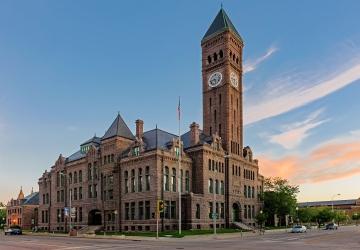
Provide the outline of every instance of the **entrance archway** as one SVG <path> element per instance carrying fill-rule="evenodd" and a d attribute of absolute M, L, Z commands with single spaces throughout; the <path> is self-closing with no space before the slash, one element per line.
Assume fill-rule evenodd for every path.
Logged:
<path fill-rule="evenodd" d="M 236 203 L 233 203 L 232 208 L 233 221 L 235 222 L 239 222 L 241 221 L 240 218 L 240 205 Z"/>
<path fill-rule="evenodd" d="M 101 211 L 97 209 L 96 209 L 89 211 L 88 220 L 88 225 L 102 225 L 102 220 Z"/>

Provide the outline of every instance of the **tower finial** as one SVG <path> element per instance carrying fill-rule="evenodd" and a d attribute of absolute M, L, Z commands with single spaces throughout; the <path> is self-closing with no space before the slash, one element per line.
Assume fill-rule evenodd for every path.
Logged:
<path fill-rule="evenodd" d="M 223 9 L 223 3 L 221 1 L 221 9 Z"/>

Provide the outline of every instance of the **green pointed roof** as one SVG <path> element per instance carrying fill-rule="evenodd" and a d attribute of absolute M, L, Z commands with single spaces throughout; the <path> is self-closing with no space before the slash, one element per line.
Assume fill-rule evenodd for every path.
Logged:
<path fill-rule="evenodd" d="M 233 24 L 223 8 L 221 8 L 211 25 L 204 36 L 202 40 L 202 42 L 222 32 L 227 31 L 232 31 L 242 42 L 242 39 L 240 35 Z"/>
<path fill-rule="evenodd" d="M 130 139 L 135 139 L 134 135 L 132 133 L 120 115 L 119 113 L 105 134 L 102 138 L 102 140 L 117 136 L 118 136 Z"/>

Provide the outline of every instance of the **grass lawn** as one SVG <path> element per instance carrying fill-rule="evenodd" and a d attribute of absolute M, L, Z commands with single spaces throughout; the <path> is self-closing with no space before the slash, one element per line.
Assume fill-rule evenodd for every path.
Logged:
<path fill-rule="evenodd" d="M 172 237 L 181 238 L 185 236 L 198 235 L 204 235 L 213 234 L 213 230 L 183 230 L 181 235 L 178 234 L 178 231 L 169 231 L 159 232 L 159 237 Z M 116 235 L 135 236 L 152 237 L 156 237 L 156 232 L 108 232 L 104 234 L 107 235 Z M 238 233 L 242 231 L 238 229 L 217 229 L 217 233 L 219 234 L 230 233 Z M 103 231 L 95 234 L 99 235 L 104 235 Z M 243 233 L 246 230 L 242 230 Z"/>

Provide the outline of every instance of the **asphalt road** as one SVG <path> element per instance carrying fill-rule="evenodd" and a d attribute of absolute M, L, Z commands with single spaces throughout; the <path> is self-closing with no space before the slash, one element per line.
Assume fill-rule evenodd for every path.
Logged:
<path fill-rule="evenodd" d="M 0 250 L 4 249 L 8 250 L 15 249 L 35 249 L 39 250 L 44 249 L 115 249 L 217 249 L 221 248 L 226 249 L 243 249 L 250 250 L 254 249 L 269 250 L 279 250 L 283 249 L 290 250 L 335 249 L 344 250 L 349 249 L 353 250 L 360 249 L 360 227 L 349 226 L 340 228 L 336 231 L 314 230 L 307 233 L 299 234 L 293 234 L 285 232 L 271 232 L 261 236 L 257 235 L 247 236 L 242 238 L 239 234 L 233 234 L 219 235 L 217 239 L 214 239 L 210 236 L 192 237 L 188 237 L 180 239 L 172 239 L 166 238 L 158 240 L 146 238 L 139 240 L 103 239 L 74 238 L 64 237 L 34 236 L 0 236 Z"/>

